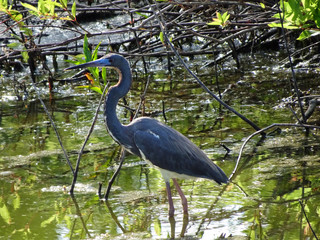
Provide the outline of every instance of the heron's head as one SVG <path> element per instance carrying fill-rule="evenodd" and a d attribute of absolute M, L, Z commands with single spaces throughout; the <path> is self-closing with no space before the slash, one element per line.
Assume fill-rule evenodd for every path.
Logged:
<path fill-rule="evenodd" d="M 81 64 L 66 68 L 65 70 L 69 70 L 74 69 L 92 67 L 111 67 L 120 68 L 120 66 L 127 62 L 125 58 L 120 55 L 116 54 L 107 54 L 107 55 L 97 60 Z"/>

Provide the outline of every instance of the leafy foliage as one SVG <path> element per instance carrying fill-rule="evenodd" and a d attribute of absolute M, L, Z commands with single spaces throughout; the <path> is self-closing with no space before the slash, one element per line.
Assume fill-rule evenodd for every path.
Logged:
<path fill-rule="evenodd" d="M 98 50 L 101 43 L 101 41 L 96 47 L 92 54 L 91 52 L 87 36 L 85 35 L 84 39 L 83 48 L 83 54 L 78 55 L 74 57 L 75 59 L 76 60 L 67 61 L 79 65 L 77 64 L 81 64 L 92 61 L 97 60 L 98 56 Z M 87 88 L 99 93 L 102 94 L 104 86 L 101 86 L 100 81 L 99 67 L 88 67 L 88 69 L 90 73 L 85 74 L 88 80 L 90 81 L 91 85 L 86 85 L 78 87 L 80 88 Z M 106 70 L 104 67 L 101 72 L 101 77 L 105 85 L 107 83 L 106 76 Z"/>
<path fill-rule="evenodd" d="M 208 23 L 208 25 L 218 25 L 222 27 L 222 28 L 226 27 L 228 23 L 228 19 L 230 18 L 230 13 L 229 15 L 227 11 L 222 15 L 218 12 L 216 12 L 216 14 L 217 18 L 212 18 L 213 22 Z"/>
<path fill-rule="evenodd" d="M 21 5 L 28 10 L 29 13 L 38 17 L 41 19 L 65 20 L 72 21 L 76 21 L 76 2 L 73 3 L 72 8 L 70 13 L 67 8 L 67 0 L 59 0 L 59 2 L 55 1 L 47 0 L 38 0 L 38 6 L 36 7 L 28 3 L 21 2 Z M 6 45 L 11 49 L 20 50 L 21 54 L 25 62 L 27 62 L 29 57 L 27 51 L 25 44 L 27 39 L 30 39 L 30 41 L 33 41 L 33 33 L 30 27 L 26 26 L 23 15 L 20 11 L 16 10 L 12 10 L 12 5 L 8 6 L 8 1 L 4 0 L 0 0 L 0 12 L 3 12 L 9 16 L 16 24 L 20 29 L 21 33 L 23 33 L 24 37 L 19 36 L 13 33 L 13 37 L 19 41 L 17 42 Z M 64 11 L 59 15 L 55 12 L 56 7 L 63 9 Z"/>
<path fill-rule="evenodd" d="M 71 13 L 67 11 L 67 0 L 59 0 L 60 4 L 56 1 L 46 0 L 39 0 L 38 2 L 38 6 L 37 8 L 30 4 L 21 2 L 22 6 L 29 10 L 30 13 L 39 17 L 42 19 L 54 19 L 67 20 L 74 21 L 76 18 L 76 14 L 75 16 L 76 10 L 76 6 L 74 1 L 74 4 L 73 4 Z M 55 11 L 56 7 L 60 8 L 64 10 L 68 13 L 68 16 L 59 16 Z"/>
<path fill-rule="evenodd" d="M 281 17 L 283 20 L 283 27 L 287 29 L 299 29 L 303 31 L 301 33 L 297 40 L 303 40 L 312 36 L 320 34 L 320 0 L 314 0 L 313 1 L 307 0 L 290 0 L 286 1 L 282 0 L 279 2 L 282 13 L 275 14 L 273 17 L 280 19 Z M 269 24 L 270 27 L 282 27 L 282 24 L 274 22 Z"/>

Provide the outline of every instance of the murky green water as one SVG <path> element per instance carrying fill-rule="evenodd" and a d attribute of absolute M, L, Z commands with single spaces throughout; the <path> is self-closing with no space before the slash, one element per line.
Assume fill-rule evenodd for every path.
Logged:
<path fill-rule="evenodd" d="M 180 182 L 189 202 L 189 221 L 183 218 L 179 195 L 174 190 L 175 222 L 169 221 L 165 185 L 159 172 L 134 156 L 127 156 L 125 163 L 111 190 L 110 200 L 106 203 L 97 200 L 98 183 L 102 181 L 104 190 L 118 163 L 119 147 L 108 135 L 101 115 L 83 156 L 75 199 L 71 198 L 68 191 L 72 176 L 53 131 L 40 103 L 36 99 L 27 77 L 23 76 L 17 83 L 8 77 L 2 77 L 1 91 L 0 128 L 0 239 L 135 239 L 148 238 L 161 239 L 184 236 L 193 239 L 216 239 L 223 236 L 233 239 L 314 239 L 301 207 L 301 203 L 311 225 L 319 237 L 320 227 L 320 173 L 319 169 L 320 163 L 319 131 L 313 130 L 307 135 L 303 129 L 283 128 L 281 133 L 275 132 L 263 141 L 257 136 L 250 141 L 241 160 L 233 182 L 220 187 L 208 180 L 186 180 Z M 161 121 L 165 121 L 162 112 L 162 100 L 166 110 L 167 123 L 187 136 L 202 149 L 229 175 L 233 171 L 241 144 L 253 131 L 249 126 L 229 112 L 219 109 L 219 105 L 200 89 L 196 83 L 177 66 L 169 80 L 167 71 L 155 71 L 148 90 L 145 103 L 146 113 L 151 113 Z M 260 55 L 255 59 L 246 56 L 242 59 L 245 72 L 239 73 L 227 69 L 220 74 L 220 83 L 224 100 L 261 127 L 277 122 L 295 122 L 290 110 L 280 105 L 281 99 L 289 96 L 288 80 L 291 74 L 286 70 L 271 65 L 278 56 L 269 55 L 265 56 Z M 51 98 L 44 91 L 43 98 L 54 119 L 71 160 L 75 164 L 77 153 L 88 131 L 100 96 L 91 92 L 74 89 L 74 85 L 57 85 Z M 213 69 L 202 69 L 203 63 L 201 59 L 193 69 L 207 85 L 217 93 Z M 131 108 L 137 107 L 146 82 L 134 79 L 133 89 L 126 98 Z M 320 78 L 314 73 L 299 73 L 298 77 L 302 90 L 313 89 L 314 95 L 320 88 L 313 85 Z M 130 117 L 129 112 L 119 106 L 119 119 L 128 124 Z M 318 122 L 319 111 L 309 121 Z M 221 143 L 232 150 L 228 156 Z M 15 95 L 25 97 L 25 101 L 13 99 Z M 22 86 L 27 85 L 27 92 L 14 86 Z"/>

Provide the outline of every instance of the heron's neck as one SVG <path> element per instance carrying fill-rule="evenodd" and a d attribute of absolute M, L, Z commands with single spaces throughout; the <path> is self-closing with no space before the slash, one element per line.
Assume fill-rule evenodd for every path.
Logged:
<path fill-rule="evenodd" d="M 122 66 L 118 69 L 119 75 L 119 80 L 117 84 L 109 89 L 106 98 L 104 112 L 106 125 L 109 133 L 115 141 L 122 145 L 127 145 L 130 140 L 129 136 L 126 132 L 126 128 L 122 125 L 117 117 L 116 110 L 117 104 L 120 98 L 124 97 L 128 92 L 131 86 L 132 78 L 130 69 L 129 64 Z"/>

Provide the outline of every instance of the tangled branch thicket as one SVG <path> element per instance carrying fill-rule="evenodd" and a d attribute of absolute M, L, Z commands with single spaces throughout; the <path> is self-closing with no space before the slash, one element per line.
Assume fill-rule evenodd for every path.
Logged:
<path fill-rule="evenodd" d="M 165 24 L 166 31 L 172 42 L 181 55 L 195 56 L 201 54 L 219 54 L 218 62 L 231 56 L 236 58 L 236 53 L 243 51 L 252 51 L 257 48 L 279 48 L 279 29 L 267 27 L 269 23 L 277 20 L 271 17 L 278 11 L 274 0 L 264 1 L 263 8 L 258 1 L 245 2 L 241 1 L 162 1 L 158 2 L 138 1 L 105 1 L 101 4 L 89 5 L 82 3 L 76 5 L 76 18 L 72 21 L 61 20 L 71 12 L 72 3 L 68 4 L 68 9 L 55 9 L 58 17 L 52 20 L 48 17 L 31 15 L 21 4 L 16 4 L 12 7 L 23 14 L 23 18 L 15 22 L 8 14 L 2 13 L 0 17 L 3 24 L 0 28 L 1 38 L 0 64 L 7 66 L 17 66 L 17 62 L 22 61 L 24 54 L 28 53 L 28 65 L 35 65 L 44 60 L 46 56 L 82 54 L 80 47 L 85 34 L 90 38 L 91 44 L 97 44 L 101 41 L 100 52 L 112 51 L 119 52 L 124 55 L 139 56 L 169 56 L 174 54 L 162 38 L 160 26 L 155 15 L 162 17 L 161 22 Z M 208 25 L 216 16 L 217 12 L 231 14 L 228 20 L 223 26 L 212 26 Z M 27 2 L 36 7 L 39 1 Z M 27 35 L 25 28 L 30 30 Z M 23 31 L 21 26 L 23 21 Z"/>
<path fill-rule="evenodd" d="M 52 56 L 53 68 L 59 73 L 57 57 L 82 54 L 83 39 L 87 36 L 93 50 L 99 44 L 100 57 L 107 52 L 117 52 L 125 56 L 135 56 L 137 60 L 146 57 L 168 57 L 169 61 L 171 56 L 188 56 L 192 57 L 203 54 L 208 56 L 209 64 L 222 63 L 226 60 L 234 59 L 237 69 L 241 67 L 238 54 L 242 52 L 253 52 L 259 49 L 270 49 L 277 50 L 282 46 L 288 50 L 288 46 L 295 47 L 293 55 L 303 56 L 305 63 L 308 56 L 311 62 L 316 64 L 310 67 L 318 68 L 319 59 L 319 38 L 315 36 L 310 38 L 302 44 L 297 44 L 296 38 L 302 30 L 292 30 L 277 28 L 270 28 L 268 24 L 280 20 L 272 17 L 281 10 L 277 0 L 253 1 L 218 1 L 214 0 L 192 1 L 151 1 L 146 0 L 136 1 L 125 0 L 113 1 L 103 1 L 103 3 L 70 3 L 66 0 L 59 0 L 60 4 L 55 5 L 50 1 L 17 2 L 6 10 L 0 5 L 1 13 L 0 17 L 2 24 L 0 28 L 1 36 L 0 64 L 8 71 L 23 69 L 29 67 L 33 81 L 37 82 L 35 71 L 42 71 L 49 76 L 49 86 L 57 78 L 47 65 L 47 56 Z M 303 117 L 301 121 L 297 116 L 298 121 L 305 123 L 308 117 L 308 111 L 312 113 L 319 102 L 319 98 L 312 98 L 315 104 L 309 104 L 313 108 L 308 109 L 305 117 L 300 98 L 298 99 Z M 299 90 L 296 86 L 294 94 L 299 97 Z M 289 51 L 287 63 L 292 63 Z M 209 24 L 216 21 L 220 24 Z M 281 33 L 286 30 L 285 37 Z M 221 16 L 227 17 L 221 20 Z M 294 76 L 292 81 L 296 83 Z"/>

